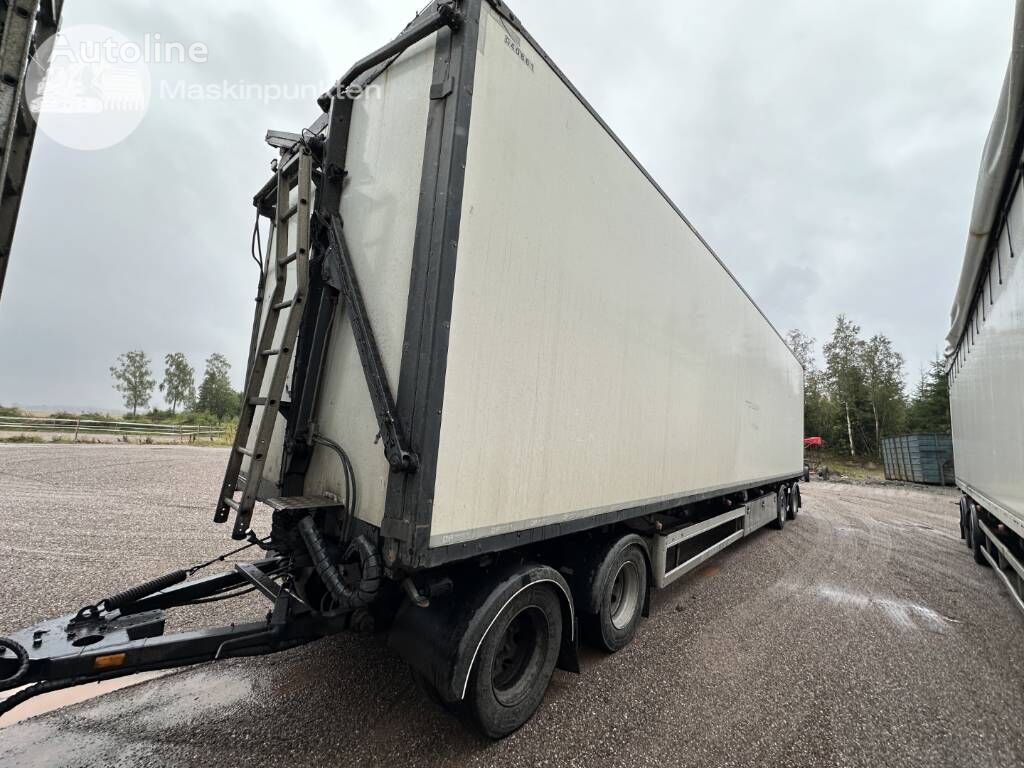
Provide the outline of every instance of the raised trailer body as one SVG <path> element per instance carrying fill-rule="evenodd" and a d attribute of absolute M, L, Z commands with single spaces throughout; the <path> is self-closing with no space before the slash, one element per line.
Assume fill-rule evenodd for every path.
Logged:
<path fill-rule="evenodd" d="M 302 132 L 267 135 L 280 152 L 273 179 L 255 196 L 256 209 L 272 223 L 260 287 L 242 415 L 214 520 L 233 523 L 233 536 L 271 550 L 267 559 L 197 582 L 182 570 L 0 641 L 0 689 L 35 680 L 51 689 L 135 671 L 280 650 L 344 629 L 383 631 L 430 698 L 467 709 L 488 736 L 501 737 L 521 726 L 539 706 L 554 667 L 577 672 L 580 638 L 613 652 L 631 642 L 654 587 L 666 586 L 725 548 L 769 523 L 780 530 L 800 509 L 803 370 L 776 330 L 669 198 L 499 0 L 433 2 L 395 41 L 362 60 L 319 102 L 325 114 Z M 163 610 L 238 593 L 255 588 L 274 604 L 266 621 L 164 637 Z"/>
<path fill-rule="evenodd" d="M 401 542 L 397 563 L 420 568 L 668 509 L 704 498 L 793 478 L 802 474 L 802 368 L 774 328 L 673 203 L 503 7 L 483 2 L 478 24 L 471 21 L 454 37 L 446 30 L 406 51 L 356 99 L 348 144 L 348 179 L 340 210 L 385 367 L 422 466 L 413 476 L 393 473 L 376 442 L 378 430 L 347 320 L 337 317 L 319 389 L 316 428 L 350 454 L 360 494 L 355 516 Z M 318 450 L 306 475 L 304 494 L 344 496 L 344 480 L 332 453 Z M 282 495 L 281 462 L 271 461 L 263 471 L 264 497 Z M 282 416 L 273 453 L 282 457 L 286 433 Z"/>
<path fill-rule="evenodd" d="M 961 530 L 979 563 L 993 565 L 1020 607 L 1024 610 L 1024 457 L 1024 267 L 1024 197 L 1021 172 L 1024 151 L 1024 2 L 1017 0 L 1012 53 L 997 112 L 984 151 L 964 265 L 952 313 L 952 326 L 947 339 L 947 364 L 957 485 L 965 493 L 961 503 Z"/>

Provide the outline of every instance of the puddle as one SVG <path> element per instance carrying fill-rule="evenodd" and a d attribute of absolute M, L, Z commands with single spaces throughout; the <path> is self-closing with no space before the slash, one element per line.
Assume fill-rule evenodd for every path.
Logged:
<path fill-rule="evenodd" d="M 103 682 L 87 684 L 45 694 L 30 699 L 6 714 L 0 717 L 0 729 L 38 715 L 44 714 L 116 691 L 167 675 L 169 671 L 156 671 L 137 674 Z M 0 700 L 4 700 L 27 686 L 2 693 Z"/>
<path fill-rule="evenodd" d="M 819 585 L 816 589 L 817 595 L 840 606 L 861 610 L 877 611 L 893 624 L 903 629 L 918 629 L 923 627 L 935 631 L 944 631 L 948 625 L 962 623 L 957 620 L 943 615 L 925 606 L 908 601 L 852 592 L 830 585 Z"/>
<path fill-rule="evenodd" d="M 695 575 L 702 577 L 712 577 L 720 573 L 722 567 L 717 563 L 712 562 L 697 571 Z"/>

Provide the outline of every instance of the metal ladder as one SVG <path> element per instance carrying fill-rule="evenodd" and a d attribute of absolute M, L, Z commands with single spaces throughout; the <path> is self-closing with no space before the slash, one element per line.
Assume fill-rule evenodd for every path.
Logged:
<path fill-rule="evenodd" d="M 224 523 L 233 509 L 236 514 L 232 538 L 244 539 L 248 532 L 292 359 L 302 317 L 302 307 L 308 293 L 313 159 L 308 149 L 299 144 L 291 158 L 281 158 L 276 175 L 276 203 L 273 216 L 275 242 L 272 255 L 275 283 L 259 336 L 245 390 L 240 418 L 214 521 Z M 236 500 L 244 457 L 250 458 L 245 485 L 240 499 Z M 287 295 L 289 268 L 295 263 L 295 289 L 291 297 Z M 295 249 L 290 251 L 290 220 L 297 217 Z M 263 409 L 256 426 L 256 437 L 251 451 L 247 446 L 259 407 Z M 279 343 L 274 347 L 282 313 L 287 315 Z M 267 392 L 262 392 L 269 376 Z M 294 189 L 296 201 L 291 202 Z"/>

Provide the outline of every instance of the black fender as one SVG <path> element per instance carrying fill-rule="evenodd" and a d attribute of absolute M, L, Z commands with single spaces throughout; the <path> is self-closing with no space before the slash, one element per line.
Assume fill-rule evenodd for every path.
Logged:
<path fill-rule="evenodd" d="M 597 614 L 600 610 L 602 598 L 601 589 L 609 577 L 614 558 L 622 549 L 633 544 L 639 545 L 644 555 L 647 569 L 647 585 L 641 614 L 648 618 L 653 580 L 651 559 L 648 540 L 636 533 L 628 533 L 617 538 L 599 539 L 592 539 L 589 546 L 581 546 L 576 548 L 575 554 L 567 564 L 571 568 L 570 582 L 580 613 Z"/>
<path fill-rule="evenodd" d="M 579 673 L 578 655 L 577 618 L 570 588 L 564 577 L 550 566 L 533 563 L 518 563 L 485 570 L 470 567 L 452 575 L 453 590 L 441 598 L 432 598 L 428 607 L 418 607 L 407 600 L 403 601 L 391 627 L 388 643 L 411 667 L 433 685 L 444 700 L 453 702 L 463 699 L 475 659 L 488 630 L 511 600 L 524 590 L 548 584 L 559 597 L 563 616 L 563 635 L 557 668 Z"/>

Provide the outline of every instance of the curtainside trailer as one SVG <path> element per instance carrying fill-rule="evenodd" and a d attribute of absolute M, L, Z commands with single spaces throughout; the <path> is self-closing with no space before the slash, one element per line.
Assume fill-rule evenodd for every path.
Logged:
<path fill-rule="evenodd" d="M 265 549 L 262 559 L 204 579 L 184 569 L 1 640 L 0 673 L 7 687 L 34 682 L 0 708 L 42 691 L 143 670 L 277 651 L 345 630 L 382 632 L 432 699 L 467 710 L 488 736 L 501 737 L 521 726 L 539 706 L 554 668 L 578 671 L 576 651 L 581 638 L 613 652 L 631 642 L 653 588 L 666 586 L 729 545 L 769 523 L 780 530 L 800 507 L 803 370 L 778 333 L 701 236 L 504 5 L 496 0 L 431 3 L 393 42 L 360 61 L 318 102 L 323 114 L 301 132 L 270 131 L 267 141 L 278 150 L 273 176 L 253 199 L 269 225 L 241 417 L 215 514 L 243 545 Z M 164 610 L 255 587 L 271 605 L 267 619 L 181 635 L 163 634 Z"/>
<path fill-rule="evenodd" d="M 963 493 L 960 503 L 960 531 L 979 564 L 993 567 L 1019 607 L 1024 610 L 1024 373 L 1024 270 L 1020 263 L 1024 253 L 1024 195 L 1021 191 L 1024 162 L 1024 0 L 1017 0 L 1012 52 L 996 113 L 983 154 L 963 268 L 951 315 L 952 325 L 947 338 L 947 376 L 949 384 L 956 480 Z"/>

